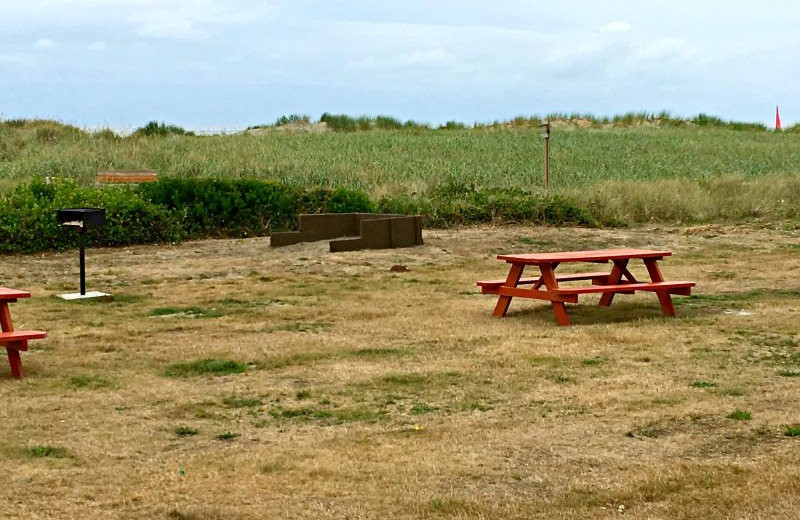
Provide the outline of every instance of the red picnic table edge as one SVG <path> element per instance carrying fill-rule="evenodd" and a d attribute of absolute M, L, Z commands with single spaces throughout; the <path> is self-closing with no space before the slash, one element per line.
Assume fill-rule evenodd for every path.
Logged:
<path fill-rule="evenodd" d="M 15 300 L 19 298 L 30 298 L 31 294 L 30 292 L 13 289 L 5 287 L 0 287 L 0 301 L 5 300 Z"/>
<path fill-rule="evenodd" d="M 510 263 L 520 263 L 536 265 L 540 264 L 568 262 L 600 262 L 607 263 L 607 261 L 651 258 L 658 259 L 672 255 L 672 251 L 664 250 L 622 249 L 610 249 L 606 250 L 591 250 L 567 252 L 498 255 L 497 260 L 504 260 Z"/>

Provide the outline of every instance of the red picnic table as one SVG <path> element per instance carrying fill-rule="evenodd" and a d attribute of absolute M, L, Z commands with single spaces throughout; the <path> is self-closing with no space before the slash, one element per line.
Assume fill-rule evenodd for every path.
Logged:
<path fill-rule="evenodd" d="M 609 249 L 603 250 L 500 255 L 496 258 L 512 265 L 506 280 L 477 281 L 483 293 L 500 295 L 492 315 L 499 317 L 505 316 L 513 296 L 550 301 L 558 324 L 564 326 L 571 325 L 564 303 L 577 303 L 579 294 L 601 293 L 600 306 L 609 306 L 616 294 L 632 294 L 636 291 L 656 292 L 664 315 L 676 316 L 670 295 L 690 295 L 695 282 L 689 281 L 665 281 L 656 262 L 672 254 L 670 250 Z M 590 272 L 556 275 L 554 271 L 561 264 L 576 262 L 605 263 L 614 262 L 610 272 Z M 642 259 L 650 277 L 650 282 L 639 282 L 628 269 L 628 262 L 632 259 Z M 538 277 L 522 278 L 523 269 L 528 265 L 538 266 L 540 273 Z M 573 287 L 561 287 L 558 282 L 570 282 L 591 279 L 591 286 Z M 521 287 L 532 284 L 532 288 Z"/>
<path fill-rule="evenodd" d="M 0 333 L 0 347 L 6 347 L 11 370 L 12 376 L 16 378 L 22 378 L 22 369 L 21 360 L 19 352 L 28 350 L 28 340 L 42 339 L 46 337 L 46 332 L 41 331 L 27 330 L 15 331 L 12 322 L 10 313 L 9 304 L 15 302 L 20 298 L 28 298 L 32 295 L 29 292 L 0 287 L 0 328 L 3 330 Z"/>

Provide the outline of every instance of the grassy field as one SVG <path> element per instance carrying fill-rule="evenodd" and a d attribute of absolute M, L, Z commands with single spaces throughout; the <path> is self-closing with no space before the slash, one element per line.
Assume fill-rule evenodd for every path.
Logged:
<path fill-rule="evenodd" d="M 272 178 L 300 185 L 341 186 L 363 189 L 372 195 L 426 193 L 440 183 L 453 182 L 489 186 L 539 187 L 542 179 L 543 145 L 538 129 L 502 130 L 410 130 L 337 133 L 268 132 L 258 135 L 141 137 L 119 138 L 108 132 L 92 134 L 42 121 L 18 127 L 0 123 L 0 182 L 5 188 L 36 175 L 68 176 L 91 183 L 98 168 L 156 168 L 161 175 Z M 739 131 L 722 128 L 696 128 L 644 127 L 597 129 L 557 127 L 552 132 L 552 180 L 554 189 L 581 189 L 605 181 L 648 181 L 670 179 L 708 180 L 720 176 L 756 177 L 768 175 L 795 176 L 800 172 L 800 132 Z"/>
<path fill-rule="evenodd" d="M 45 328 L 50 335 L 22 356 L 29 377 L 15 382 L 0 365 L 0 460 L 0 518 L 163 518 L 176 519 L 301 518 L 609 518 L 671 519 L 792 518 L 800 508 L 800 326 L 797 321 L 800 256 L 795 233 L 747 227 L 701 226 L 605 230 L 512 227 L 427 231 L 425 247 L 329 255 L 323 242 L 270 250 L 267 239 L 202 241 L 167 247 L 143 246 L 90 252 L 89 287 L 114 292 L 116 302 L 80 305 L 63 303 L 51 296 L 76 287 L 73 254 L 0 257 L 0 284 L 33 290 L 34 298 L 11 305 L 17 328 Z M 663 318 L 654 295 L 620 296 L 610 309 L 597 307 L 592 296 L 569 308 L 576 327 L 557 328 L 547 304 L 515 301 L 506 320 L 491 319 L 492 297 L 478 294 L 475 279 L 504 277 L 507 267 L 494 259 L 497 253 L 623 246 L 670 248 L 676 253 L 661 265 L 667 278 L 698 281 L 694 297 L 676 299 L 678 319 Z M 785 145 L 784 136 L 762 136 L 766 143 Z M 524 140 L 522 135 L 491 135 L 490 139 Z M 389 272 L 395 263 L 407 266 L 408 272 Z"/>

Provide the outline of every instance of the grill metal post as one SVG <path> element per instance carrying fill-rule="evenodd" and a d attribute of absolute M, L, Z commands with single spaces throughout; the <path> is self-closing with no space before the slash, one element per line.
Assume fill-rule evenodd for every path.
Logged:
<path fill-rule="evenodd" d="M 79 258 L 80 280 L 80 294 L 85 296 L 86 292 L 85 269 L 85 233 L 83 229 L 78 229 L 79 245 Z"/>

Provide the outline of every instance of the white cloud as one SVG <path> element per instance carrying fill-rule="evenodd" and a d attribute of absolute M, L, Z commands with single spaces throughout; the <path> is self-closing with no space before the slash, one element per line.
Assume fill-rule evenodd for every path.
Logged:
<path fill-rule="evenodd" d="M 42 38 L 32 44 L 34 48 L 38 48 L 43 49 L 52 48 L 57 46 L 56 42 L 50 39 Z"/>
<path fill-rule="evenodd" d="M 688 43 L 681 39 L 668 37 L 653 41 L 636 48 L 629 58 L 629 62 L 640 62 L 667 61 L 671 62 L 684 61 L 692 58 L 698 54 Z"/>
<path fill-rule="evenodd" d="M 606 24 L 600 28 L 601 32 L 625 32 L 631 30 L 632 27 L 630 23 L 622 21 L 617 21 Z"/>
<path fill-rule="evenodd" d="M 87 46 L 87 49 L 91 51 L 100 51 L 104 50 L 108 47 L 107 44 L 103 41 L 96 41 Z"/>
<path fill-rule="evenodd" d="M 22 63 L 23 61 L 22 57 L 18 55 L 14 54 L 0 54 L 0 63 Z"/>
<path fill-rule="evenodd" d="M 173 18 L 171 19 L 166 16 L 159 16 L 157 19 L 143 23 L 137 32 L 139 36 L 150 38 L 177 39 L 198 39 L 206 36 L 205 32 L 196 28 L 192 20 L 181 18 Z"/>
<path fill-rule="evenodd" d="M 426 51 L 418 51 L 385 58 L 377 58 L 371 55 L 352 64 L 353 68 L 360 70 L 382 72 L 391 72 L 427 69 L 434 67 L 440 68 L 452 61 L 453 56 L 443 49 L 439 48 Z"/>
<path fill-rule="evenodd" d="M 209 27 L 216 26 L 250 24 L 272 18 L 276 12 L 276 7 L 268 5 L 263 5 L 247 8 L 237 9 L 220 3 L 215 0 L 169 0 L 156 5 L 139 9 L 132 13 L 130 19 L 139 26 L 137 32 L 139 36 L 148 38 L 171 39 L 201 39 L 209 36 Z"/>

